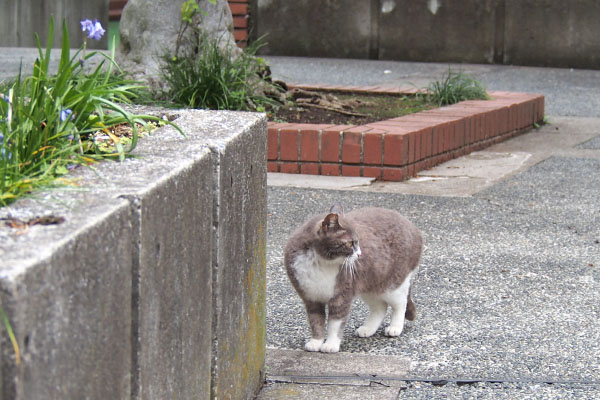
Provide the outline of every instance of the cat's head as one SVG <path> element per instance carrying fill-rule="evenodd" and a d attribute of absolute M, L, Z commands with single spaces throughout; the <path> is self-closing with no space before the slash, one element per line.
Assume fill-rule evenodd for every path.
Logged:
<path fill-rule="evenodd" d="M 333 206 L 331 211 L 320 223 L 318 231 L 318 243 L 316 247 L 322 257 L 330 260 L 343 258 L 344 259 L 351 258 L 355 259 L 361 256 L 361 252 L 359 242 L 359 238 L 353 227 L 352 223 L 344 217 L 342 207 Z"/>

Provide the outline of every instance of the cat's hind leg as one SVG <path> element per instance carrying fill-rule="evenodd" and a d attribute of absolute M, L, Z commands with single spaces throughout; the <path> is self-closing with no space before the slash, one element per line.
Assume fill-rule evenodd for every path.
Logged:
<path fill-rule="evenodd" d="M 369 315 L 365 323 L 356 330 L 356 335 L 360 337 L 370 337 L 375 333 L 383 321 L 387 311 L 387 303 L 378 296 L 366 294 L 361 295 L 362 300 L 366 303 L 369 309 Z"/>
<path fill-rule="evenodd" d="M 404 281 L 401 286 L 394 290 L 385 293 L 384 298 L 392 308 L 392 312 L 390 324 L 384 330 L 385 335 L 392 337 L 398 336 L 402 333 L 404 325 L 405 317 L 408 314 L 414 313 L 414 305 L 411 300 L 411 307 L 410 311 L 407 307 L 409 298 L 410 282 L 410 274 Z"/>

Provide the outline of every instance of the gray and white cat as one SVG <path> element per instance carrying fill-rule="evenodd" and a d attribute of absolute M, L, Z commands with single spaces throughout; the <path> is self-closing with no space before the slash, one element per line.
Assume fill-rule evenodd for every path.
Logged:
<path fill-rule="evenodd" d="M 391 322 L 385 329 L 385 334 L 392 337 L 400 335 L 404 326 L 404 319 L 415 320 L 416 310 L 410 296 L 411 277 L 417 268 L 422 249 L 422 236 L 417 227 L 396 211 L 380 208 L 363 208 L 344 214 L 341 205 L 335 204 L 329 213 L 312 217 L 294 232 L 289 238 L 284 251 L 284 261 L 289 279 L 305 304 L 312 337 L 305 345 L 307 351 L 338 352 L 343 335 L 343 330 L 354 298 L 359 295 L 369 308 L 369 316 L 363 325 L 355 331 L 359 337 L 371 337 L 383 322 L 389 305 L 392 309 Z M 327 337 L 325 342 L 324 332 L 326 316 L 326 305 L 328 310 Z"/>

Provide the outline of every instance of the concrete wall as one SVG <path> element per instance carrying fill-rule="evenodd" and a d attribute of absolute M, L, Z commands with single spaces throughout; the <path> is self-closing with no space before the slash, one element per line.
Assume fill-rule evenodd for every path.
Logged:
<path fill-rule="evenodd" d="M 109 0 L 54 0 L 50 1 L 40 0 L 0 0 L 0 47 L 36 47 L 35 34 L 37 32 L 44 48 L 46 44 L 50 16 L 54 16 L 55 26 L 54 45 L 59 48 L 62 29 L 62 21 L 66 19 L 72 48 L 78 48 L 83 42 L 84 35 L 81 30 L 80 21 L 86 19 L 98 19 L 106 30 L 108 29 Z M 88 48 L 106 49 L 108 43 L 106 33 L 100 41 L 88 40 Z"/>
<path fill-rule="evenodd" d="M 297 56 L 363 58 L 412 61 L 488 63 L 586 68 L 600 68 L 600 23 L 600 3 L 587 0 L 375 0 L 356 2 L 308 0 L 291 1 L 281 0 L 256 0 L 251 14 L 254 39 L 266 35 L 267 46 L 262 49 L 262 54 Z"/>
<path fill-rule="evenodd" d="M 33 226 L 24 232 L 0 225 L 0 305 L 7 314 L 22 352 L 22 362 L 18 365 L 4 328 L 0 337 L 0 399 L 109 399 L 222 398 L 242 399 L 251 397 L 262 384 L 265 345 L 266 189 L 266 119 L 260 114 L 180 110 L 176 122 L 186 131 L 186 138 L 167 126 L 141 141 L 136 152 L 138 158 L 119 163 L 98 164 L 96 173 L 82 167 L 69 176 L 78 180 L 76 189 L 51 191 L 0 209 L 0 218 L 10 216 L 25 220 L 37 215 L 63 216 L 66 222 L 52 226 Z"/>

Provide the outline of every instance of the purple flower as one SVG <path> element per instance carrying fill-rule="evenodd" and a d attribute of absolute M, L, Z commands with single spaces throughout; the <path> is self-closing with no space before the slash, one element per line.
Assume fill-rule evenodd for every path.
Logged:
<path fill-rule="evenodd" d="M 96 18 L 93 22 L 89 19 L 85 19 L 80 22 L 82 27 L 82 31 L 87 33 L 87 37 L 96 40 L 100 40 L 105 32 L 100 22 Z"/>
<path fill-rule="evenodd" d="M 60 113 L 60 120 L 63 122 L 70 118 L 69 117 L 70 115 L 72 120 L 74 117 L 72 110 L 67 108 L 68 109 L 63 109 Z"/>
<path fill-rule="evenodd" d="M 0 149 L 0 155 L 2 158 L 6 158 L 7 160 L 11 160 L 12 156 L 12 155 L 9 151 L 8 153 L 4 147 Z M 0 133 L 0 145 L 2 145 L 4 140 L 4 135 Z"/>

